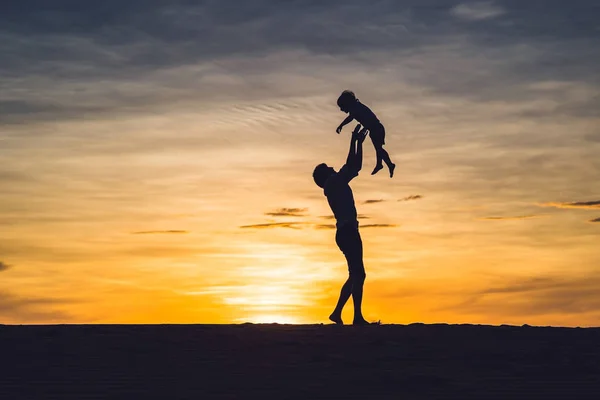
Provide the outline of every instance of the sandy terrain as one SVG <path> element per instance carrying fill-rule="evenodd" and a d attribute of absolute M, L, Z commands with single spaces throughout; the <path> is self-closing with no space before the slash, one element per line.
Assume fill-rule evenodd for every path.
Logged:
<path fill-rule="evenodd" d="M 375 399 L 430 399 L 437 398 L 476 399 L 600 399 L 600 329 L 584 329 L 474 326 L 466 325 L 387 325 L 362 327 L 319 325 L 246 325 L 124 325 L 0 326 L 0 399 L 207 399 L 268 398 L 279 399 L 352 398 Z"/>

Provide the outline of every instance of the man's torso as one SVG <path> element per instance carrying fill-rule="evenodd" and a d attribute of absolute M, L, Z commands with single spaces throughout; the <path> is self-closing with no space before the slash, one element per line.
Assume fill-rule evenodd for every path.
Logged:
<path fill-rule="evenodd" d="M 349 223 L 353 223 L 357 221 L 357 212 L 355 207 L 355 203 L 352 190 L 348 183 L 348 174 L 352 177 L 356 176 L 357 172 L 352 171 L 345 165 L 341 170 L 327 180 L 324 189 L 325 196 L 326 196 L 331 209 L 337 221 L 337 226 L 343 225 Z"/>

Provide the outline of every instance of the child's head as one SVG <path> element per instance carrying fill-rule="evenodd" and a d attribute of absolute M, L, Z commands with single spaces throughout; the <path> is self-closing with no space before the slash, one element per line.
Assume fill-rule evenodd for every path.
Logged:
<path fill-rule="evenodd" d="M 344 112 L 348 112 L 351 105 L 357 101 L 357 99 L 355 95 L 352 91 L 348 90 L 344 90 L 339 97 L 337 101 L 337 104 L 340 109 Z"/>
<path fill-rule="evenodd" d="M 313 178 L 315 182 L 319 187 L 324 188 L 326 182 L 330 175 L 336 171 L 323 162 L 315 167 L 313 174 Z"/>

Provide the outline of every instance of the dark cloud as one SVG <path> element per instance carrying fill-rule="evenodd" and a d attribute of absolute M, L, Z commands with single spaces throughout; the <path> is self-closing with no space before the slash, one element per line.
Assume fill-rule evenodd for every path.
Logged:
<path fill-rule="evenodd" d="M 412 195 L 408 196 L 398 200 L 399 201 L 409 201 L 422 199 L 424 197 L 421 195 Z"/>
<path fill-rule="evenodd" d="M 595 201 L 573 202 L 553 202 L 543 203 L 539 206 L 546 207 L 564 208 L 587 209 L 600 209 L 600 199 Z"/>
<path fill-rule="evenodd" d="M 397 227 L 397 225 L 389 224 L 363 224 L 365 225 L 361 225 L 360 228 L 386 228 Z"/>
<path fill-rule="evenodd" d="M 1 261 L 0 262 L 0 272 L 8 270 L 8 269 L 12 267 L 11 266 Z"/>
<path fill-rule="evenodd" d="M 189 233 L 189 231 L 183 230 L 159 230 L 155 231 L 141 231 L 133 232 L 131 233 L 137 235 L 152 234 L 185 234 Z"/>
<path fill-rule="evenodd" d="M 589 222 L 594 223 L 600 223 L 600 217 L 598 218 L 596 218 L 589 221 Z"/>
<path fill-rule="evenodd" d="M 272 212 L 265 213 L 265 215 L 272 216 L 296 217 L 301 217 L 306 215 L 307 208 L 281 208 L 277 210 Z"/>
<path fill-rule="evenodd" d="M 7 100 L 0 100 L 0 109 L 3 114 L 23 115 L 24 116 L 30 114 L 55 112 L 60 110 L 59 106 L 49 103 L 44 103 L 37 101 L 8 100 Z"/>
<path fill-rule="evenodd" d="M 0 290 L 0 321 L 12 320 L 18 323 L 32 323 L 55 322 L 67 322 L 71 320 L 71 316 L 55 307 L 71 303 L 70 301 L 38 297 L 26 297 Z"/>
<path fill-rule="evenodd" d="M 299 229 L 307 223 L 295 222 L 280 222 L 278 223 L 266 223 L 260 224 L 246 225 L 240 226 L 240 228 L 247 229 L 259 229 L 280 228 L 284 228 Z"/>
<path fill-rule="evenodd" d="M 545 215 L 523 215 L 521 216 L 493 216 L 478 218 L 481 220 L 490 220 L 494 221 L 503 220 L 517 220 L 532 219 L 545 217 Z"/>
<path fill-rule="evenodd" d="M 380 199 L 370 199 L 365 201 L 364 200 L 363 204 L 372 204 L 384 202 L 386 200 Z"/>
<path fill-rule="evenodd" d="M 214 88 L 219 95 L 236 97 L 264 87 L 263 81 L 255 78 L 261 66 L 229 64 L 230 59 L 262 58 L 273 53 L 301 51 L 313 57 L 338 58 L 342 62 L 364 60 L 366 52 L 385 54 L 426 54 L 434 47 L 441 49 L 445 38 L 454 38 L 467 46 L 460 48 L 450 42 L 448 50 L 462 60 L 471 60 L 476 53 L 494 63 L 494 71 L 476 65 L 478 71 L 432 60 L 415 60 L 418 65 L 407 65 L 402 73 L 415 83 L 432 91 L 490 100 L 523 95 L 516 88 L 529 81 L 550 80 L 600 82 L 596 66 L 600 53 L 597 35 L 598 2 L 592 1 L 565 2 L 558 0 L 528 2 L 515 0 L 451 3 L 441 0 L 374 1 L 367 5 L 360 0 L 317 2 L 278 2 L 270 0 L 231 3 L 212 1 L 127 1 L 107 0 L 90 4 L 62 1 L 26 1 L 4 6 L 0 18 L 0 88 L 0 122 L 13 123 L 42 119 L 87 118 L 94 113 L 146 111 L 151 107 L 197 98 L 199 92 Z M 200 66 L 189 75 L 179 72 L 174 75 L 183 79 L 160 80 L 155 73 L 185 66 Z M 593 112 L 592 101 L 583 100 L 575 109 L 561 107 L 561 112 Z M 508 54 L 502 50 L 519 47 L 524 53 Z M 534 54 L 529 49 L 542 49 L 544 54 Z M 292 56 L 293 63 L 303 62 Z"/>
<path fill-rule="evenodd" d="M 314 226 L 316 227 L 314 228 L 319 229 L 336 229 L 336 225 L 334 224 L 318 224 Z"/>

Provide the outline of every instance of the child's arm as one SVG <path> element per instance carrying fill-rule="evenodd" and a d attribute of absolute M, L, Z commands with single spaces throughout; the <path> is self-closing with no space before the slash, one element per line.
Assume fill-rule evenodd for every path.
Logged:
<path fill-rule="evenodd" d="M 345 119 L 343 120 L 341 124 L 337 127 L 336 132 L 339 134 L 344 126 L 351 122 L 354 119 L 352 115 L 350 115 Z"/>

